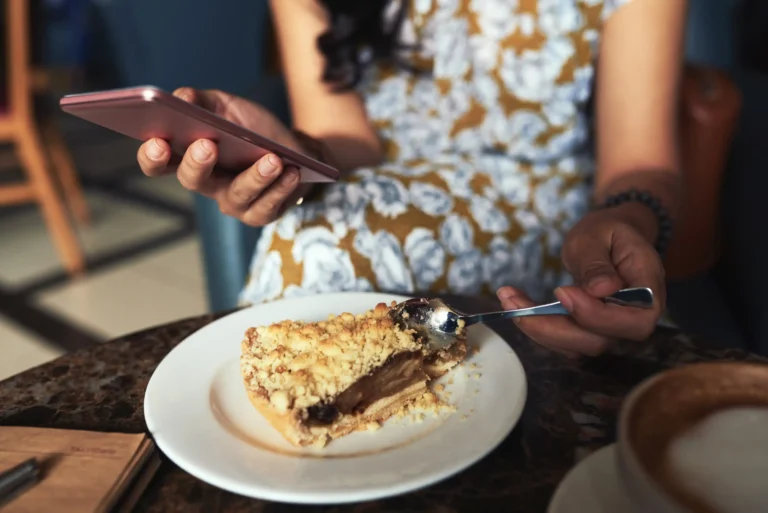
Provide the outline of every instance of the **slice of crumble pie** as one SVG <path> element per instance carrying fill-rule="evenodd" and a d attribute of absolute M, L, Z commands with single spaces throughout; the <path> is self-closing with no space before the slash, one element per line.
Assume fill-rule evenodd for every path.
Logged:
<path fill-rule="evenodd" d="M 297 446 L 323 446 L 330 440 L 358 430 L 370 429 L 401 411 L 426 392 L 429 380 L 443 375 L 465 358 L 467 349 L 463 335 L 445 350 L 433 351 L 411 330 L 402 330 L 389 315 L 391 308 L 381 302 L 372 310 L 357 316 L 347 313 L 316 323 L 286 321 L 248 329 L 242 342 L 241 371 L 250 400 L 260 413 L 291 443 Z"/>

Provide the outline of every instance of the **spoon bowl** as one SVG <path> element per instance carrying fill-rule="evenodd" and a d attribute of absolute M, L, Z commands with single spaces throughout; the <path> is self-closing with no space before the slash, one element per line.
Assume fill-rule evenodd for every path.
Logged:
<path fill-rule="evenodd" d="M 446 347 L 452 343 L 461 332 L 466 325 L 466 321 L 463 320 L 467 315 L 448 306 L 443 300 L 436 298 L 422 298 L 410 299 L 400 303 L 390 313 L 402 329 L 412 329 L 424 340 L 436 349 Z"/>

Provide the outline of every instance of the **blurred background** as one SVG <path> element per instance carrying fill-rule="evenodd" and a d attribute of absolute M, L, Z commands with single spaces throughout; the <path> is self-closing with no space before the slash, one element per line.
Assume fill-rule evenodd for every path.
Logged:
<path fill-rule="evenodd" d="M 131 332 L 185 317 L 236 307 L 237 291 L 244 279 L 251 248 L 259 233 L 220 216 L 215 206 L 182 190 L 173 176 L 150 181 L 142 176 L 134 160 L 138 143 L 60 113 L 56 105 L 61 95 L 73 92 L 148 84 L 171 90 L 182 85 L 225 90 L 261 101 L 288 121 L 265 0 L 3 0 L 2 79 L 0 83 L 0 380 L 57 356 Z M 714 229 L 702 218 L 687 221 L 694 226 L 708 226 L 701 238 L 713 240 L 704 256 L 693 241 L 679 241 L 670 284 L 670 304 L 676 322 L 685 328 L 761 353 L 768 352 L 768 314 L 768 268 L 765 195 L 768 172 L 768 3 L 764 0 L 690 0 L 686 59 L 693 69 L 684 107 L 692 127 L 683 138 L 690 154 L 688 172 L 711 176 L 691 201 L 704 203 L 701 215 L 715 216 Z"/>

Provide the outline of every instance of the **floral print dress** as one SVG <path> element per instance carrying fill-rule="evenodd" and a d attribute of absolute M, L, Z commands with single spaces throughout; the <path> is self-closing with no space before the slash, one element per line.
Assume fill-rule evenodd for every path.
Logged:
<path fill-rule="evenodd" d="M 410 0 L 401 33 L 409 68 L 373 67 L 360 87 L 369 116 L 385 145 L 388 158 L 380 166 L 358 169 L 325 189 L 317 200 L 295 207 L 262 231 L 242 298 L 244 303 L 257 303 L 282 298 L 343 291 L 383 291 L 406 294 L 425 293 L 492 294 L 504 284 L 521 288 L 536 300 L 546 299 L 554 288 L 570 280 L 559 259 L 564 235 L 588 209 L 593 169 L 586 105 L 591 95 L 599 40 L 605 19 L 625 0 Z"/>

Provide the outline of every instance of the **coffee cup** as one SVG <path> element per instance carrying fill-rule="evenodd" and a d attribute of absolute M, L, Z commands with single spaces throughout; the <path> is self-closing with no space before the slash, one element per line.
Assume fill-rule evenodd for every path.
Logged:
<path fill-rule="evenodd" d="M 617 472 L 636 513 L 715 513 L 768 512 L 768 365 L 721 362 L 694 364 L 663 372 L 643 382 L 630 393 L 620 408 L 617 449 Z"/>

